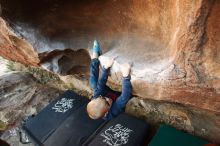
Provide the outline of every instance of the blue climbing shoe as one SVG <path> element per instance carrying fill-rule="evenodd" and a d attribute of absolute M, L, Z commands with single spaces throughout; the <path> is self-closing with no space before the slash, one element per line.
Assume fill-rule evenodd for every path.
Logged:
<path fill-rule="evenodd" d="M 99 42 L 96 40 L 94 40 L 93 49 L 92 50 L 93 52 L 98 54 L 99 57 L 102 53 L 102 50 L 101 50 Z"/>

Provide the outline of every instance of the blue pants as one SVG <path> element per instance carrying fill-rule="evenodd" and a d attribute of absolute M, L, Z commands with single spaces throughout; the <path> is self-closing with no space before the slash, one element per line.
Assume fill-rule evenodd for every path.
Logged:
<path fill-rule="evenodd" d="M 101 74 L 99 78 L 99 67 L 100 63 L 98 59 L 92 59 L 90 66 L 90 80 L 89 78 L 90 85 L 92 88 L 94 92 L 93 99 L 96 98 L 101 95 L 106 97 L 107 93 L 112 91 L 106 84 L 108 77 L 109 69 L 102 68 Z M 113 103 L 106 117 L 104 117 L 105 120 L 109 120 L 116 116 L 125 110 L 124 109 L 124 108 L 126 104 L 131 97 L 132 88 L 130 80 L 130 76 L 126 76 L 128 77 L 123 77 L 122 82 L 122 93 L 120 93 L 119 97 Z M 114 93 L 116 93 L 115 90 Z"/>
<path fill-rule="evenodd" d="M 91 60 L 90 69 L 90 76 L 89 81 L 90 85 L 94 92 L 95 90 L 96 89 L 99 76 L 99 67 L 100 63 L 98 59 L 93 59 Z"/>

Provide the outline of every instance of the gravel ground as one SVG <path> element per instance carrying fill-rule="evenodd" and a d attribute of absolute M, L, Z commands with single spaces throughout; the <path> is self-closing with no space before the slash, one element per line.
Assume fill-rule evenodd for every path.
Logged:
<path fill-rule="evenodd" d="M 22 132 L 20 128 L 16 127 L 16 128 L 11 129 L 5 132 L 1 135 L 1 139 L 5 141 L 11 145 L 9 146 L 34 146 L 34 144 L 30 142 L 29 143 L 29 139 L 25 137 L 24 133 Z M 22 137 L 24 138 L 21 138 Z"/>

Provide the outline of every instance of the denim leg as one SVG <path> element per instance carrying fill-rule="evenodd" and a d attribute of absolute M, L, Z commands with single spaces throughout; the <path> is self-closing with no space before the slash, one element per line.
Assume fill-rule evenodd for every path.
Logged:
<path fill-rule="evenodd" d="M 94 91 L 94 98 L 95 98 L 101 95 L 102 96 L 106 96 L 104 95 L 108 92 L 106 86 L 107 88 L 106 83 L 108 79 L 109 70 L 111 69 L 108 69 L 102 68 L 101 74 L 98 80 L 96 88 Z"/>
<path fill-rule="evenodd" d="M 96 58 L 91 60 L 90 69 L 90 76 L 89 81 L 90 85 L 94 92 L 95 88 L 96 89 L 99 76 L 99 65 L 100 63 L 98 59 Z"/>

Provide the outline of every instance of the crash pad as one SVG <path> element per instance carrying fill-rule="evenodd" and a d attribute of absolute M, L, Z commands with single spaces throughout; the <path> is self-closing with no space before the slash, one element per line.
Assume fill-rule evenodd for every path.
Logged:
<path fill-rule="evenodd" d="M 143 145 L 150 130 L 149 129 L 150 126 L 145 122 L 141 120 L 127 114 L 123 113 L 118 116 L 105 125 L 99 133 L 94 136 L 94 138 L 88 142 L 88 146 L 143 146 Z"/>
<path fill-rule="evenodd" d="M 209 142 L 205 140 L 187 133 L 184 132 L 176 129 L 170 126 L 166 125 L 161 125 L 156 134 L 153 138 L 149 145 L 150 146 L 204 146 L 209 143 Z"/>
<path fill-rule="evenodd" d="M 76 111 L 69 116 L 56 130 L 44 143 L 45 146 L 81 146 L 88 138 L 91 135 L 100 127 L 102 127 L 101 125 L 105 123 L 106 122 L 102 119 L 94 120 L 89 117 L 86 110 L 86 105 L 82 107 L 81 107 Z"/>
<path fill-rule="evenodd" d="M 58 97 L 48 105 L 34 117 L 30 117 L 22 126 L 25 131 L 30 138 L 35 144 L 39 145 L 43 145 L 43 144 L 56 130 L 65 120 L 82 106 L 87 104 L 89 100 L 84 97 L 79 95 L 72 91 L 68 90 L 63 94 Z"/>

